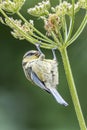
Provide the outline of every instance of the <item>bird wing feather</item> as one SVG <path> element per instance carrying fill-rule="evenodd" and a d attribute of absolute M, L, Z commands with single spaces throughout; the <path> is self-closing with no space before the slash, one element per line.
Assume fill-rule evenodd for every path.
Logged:
<path fill-rule="evenodd" d="M 45 85 L 44 82 L 39 79 L 35 72 L 35 73 L 31 70 L 31 79 L 35 84 L 41 88 L 47 91 L 47 92 L 50 92 L 49 89 L 45 87 Z M 32 69 L 32 68 L 31 68 Z"/>

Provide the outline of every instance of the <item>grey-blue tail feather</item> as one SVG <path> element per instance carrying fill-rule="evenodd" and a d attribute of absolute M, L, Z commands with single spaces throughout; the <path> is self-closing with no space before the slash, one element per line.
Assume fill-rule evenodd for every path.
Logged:
<path fill-rule="evenodd" d="M 50 91 L 53 96 L 59 104 L 63 104 L 61 105 L 67 106 L 68 104 L 61 96 L 57 91 L 55 88 L 51 88 Z"/>

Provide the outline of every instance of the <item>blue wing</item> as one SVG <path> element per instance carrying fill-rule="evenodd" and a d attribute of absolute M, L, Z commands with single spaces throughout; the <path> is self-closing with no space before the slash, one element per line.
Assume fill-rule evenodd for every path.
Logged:
<path fill-rule="evenodd" d="M 35 74 L 32 70 L 32 67 L 30 72 L 29 70 L 30 74 L 30 77 L 31 79 L 36 85 L 50 93 L 49 89 L 45 87 L 45 86 L 44 82 L 40 80 L 36 74 L 36 72 Z"/>

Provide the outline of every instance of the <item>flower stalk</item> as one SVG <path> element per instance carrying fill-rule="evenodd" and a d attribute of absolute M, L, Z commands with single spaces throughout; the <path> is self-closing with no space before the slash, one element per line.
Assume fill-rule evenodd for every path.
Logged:
<path fill-rule="evenodd" d="M 85 121 L 83 116 L 80 104 L 78 96 L 76 89 L 76 88 L 73 77 L 70 65 L 69 58 L 68 59 L 67 49 L 65 48 L 61 48 L 60 52 L 62 57 L 64 67 L 67 80 L 69 87 L 70 92 L 74 106 L 77 117 L 81 130 L 87 130 L 86 127 Z"/>

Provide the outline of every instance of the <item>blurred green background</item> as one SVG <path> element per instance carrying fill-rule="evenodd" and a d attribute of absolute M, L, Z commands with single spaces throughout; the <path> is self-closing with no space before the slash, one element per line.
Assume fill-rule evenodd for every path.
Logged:
<path fill-rule="evenodd" d="M 80 129 L 78 123 L 77 119 L 72 102 L 69 90 L 66 79 L 62 62 L 59 52 L 56 52 L 58 60 L 60 77 L 59 78 L 60 83 L 58 87 L 59 92 L 69 104 L 69 106 L 67 107 L 62 106 L 58 104 L 57 103 L 52 96 L 47 93 L 43 91 L 38 87 L 32 85 L 25 77 L 22 67 L 22 58 L 25 53 L 29 50 L 36 49 L 34 45 L 31 44 L 24 40 L 25 41 L 19 41 L 19 40 L 12 37 L 10 33 L 11 29 L 1 24 L 0 25 L 0 130 L 78 130 Z M 77 40 L 68 48 L 68 52 L 71 65 L 76 85 L 76 87 L 80 101 L 86 123 L 87 123 L 87 25 L 85 29 L 83 32 Z M 24 6 L 23 7 L 22 14 L 28 19 L 35 19 L 35 26 L 42 32 L 44 32 L 43 25 L 42 27 L 43 23 L 38 19 L 33 18 L 26 13 L 26 9 L 29 7 L 33 7 L 36 3 L 43 0 L 31 0 L 33 1 L 26 0 L 26 2 Z M 75 26 L 74 30 L 76 30 L 80 24 L 84 14 L 84 11 L 80 11 L 76 16 Z M 42 50 L 45 54 L 47 58 L 52 58 L 52 55 L 51 50 L 47 50 L 43 49 Z M 58 2 L 58 0 L 54 0 L 54 1 L 51 0 L 52 5 L 55 6 Z"/>

